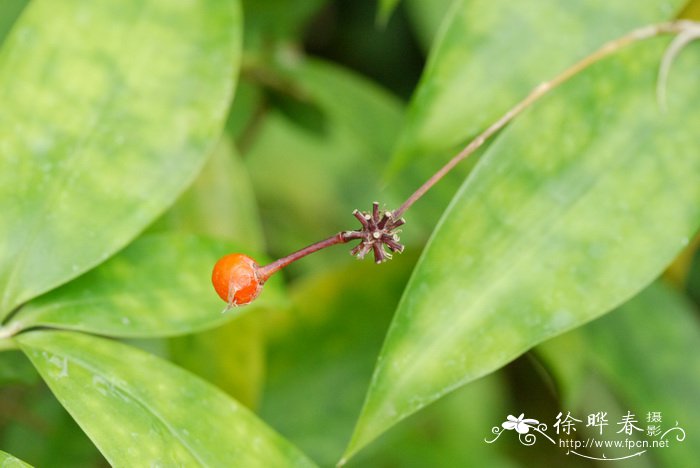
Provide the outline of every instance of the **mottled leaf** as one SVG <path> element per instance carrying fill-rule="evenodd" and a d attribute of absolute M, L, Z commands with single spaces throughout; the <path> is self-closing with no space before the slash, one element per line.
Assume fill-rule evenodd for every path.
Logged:
<path fill-rule="evenodd" d="M 117 466 L 271 466 L 314 466 L 303 454 L 260 421 L 255 415 L 212 385 L 165 361 L 117 342 L 72 332 L 40 331 L 21 334 L 16 339 L 61 403 L 81 426 L 111 464 Z"/>
<path fill-rule="evenodd" d="M 494 142 L 444 214 L 410 280 L 384 345 L 361 417 L 348 452 L 354 452 L 396 422 L 457 387 L 497 369 L 537 343 L 590 320 L 616 307 L 657 277 L 695 233 L 700 219 L 700 158 L 696 157 L 700 148 L 700 112 L 697 107 L 700 92 L 695 79 L 700 62 L 698 46 L 684 52 L 675 65 L 670 85 L 671 101 L 668 112 L 659 112 L 654 91 L 657 66 L 668 39 L 654 39 L 638 44 L 592 67 L 561 87 L 520 117 Z"/>
<path fill-rule="evenodd" d="M 163 0 L 103 1 L 99 2 L 35 0 L 27 7 L 3 45 L 0 61 L 0 207 L 0 318 L 18 305 L 91 269 L 128 243 L 178 196 L 197 174 L 222 127 L 232 93 L 239 57 L 241 27 L 237 1 L 172 2 Z"/>
<path fill-rule="evenodd" d="M 236 249 L 231 244 L 188 235 L 163 234 L 142 237 L 104 264 L 71 282 L 29 302 L 11 320 L 8 326 L 20 329 L 43 326 L 92 332 L 105 335 L 129 337 L 148 337 L 177 335 L 213 327 L 230 319 L 237 314 L 252 310 L 265 302 L 265 297 L 275 296 L 275 279 L 268 284 L 254 305 L 224 311 L 226 305 L 214 291 L 210 281 L 212 268 L 219 257 Z"/>

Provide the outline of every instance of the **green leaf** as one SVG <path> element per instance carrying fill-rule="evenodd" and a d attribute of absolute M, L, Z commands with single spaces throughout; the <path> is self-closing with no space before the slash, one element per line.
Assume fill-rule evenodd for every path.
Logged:
<path fill-rule="evenodd" d="M 92 2 L 36 0 L 29 5 L 4 44 L 0 58 L 0 141 L 0 239 L 0 318 L 16 306 L 87 271 L 123 247 L 172 202 L 194 178 L 223 125 L 232 92 L 239 58 L 241 24 L 237 3 L 211 0 L 197 2 L 141 1 L 137 0 Z"/>
<path fill-rule="evenodd" d="M 502 115 L 539 83 L 550 78 L 579 59 L 589 54 L 607 40 L 617 37 L 635 27 L 669 18 L 682 6 L 684 0 L 635 0 L 568 2 L 557 0 L 523 0 L 514 5 L 511 0 L 463 0 L 454 4 L 445 17 L 419 85 L 408 108 L 406 121 L 389 169 L 392 173 L 423 158 L 447 162 L 446 157 L 460 149 L 468 140 Z M 431 1 L 429 8 L 437 9 Z"/>
<path fill-rule="evenodd" d="M 578 330 L 587 344 L 587 355 L 594 369 L 604 377 L 615 392 L 639 418 L 645 418 L 647 413 L 653 411 L 662 413 L 661 425 L 665 430 L 673 426 L 676 420 L 686 433 L 686 438 L 682 443 L 672 440 L 673 447 L 655 450 L 651 453 L 664 462 L 666 466 L 693 466 L 697 457 L 696 447 L 700 446 L 700 409 L 697 405 L 697 397 L 700 393 L 700 356 L 695 352 L 688 351 L 700 349 L 700 324 L 697 313 L 682 295 L 659 283 L 650 287 L 614 312 Z"/>
<path fill-rule="evenodd" d="M 700 158 L 696 157 L 700 148 L 700 112 L 697 107 L 700 94 L 695 78 L 700 62 L 697 46 L 684 52 L 675 65 L 670 90 L 673 102 L 667 112 L 660 115 L 654 94 L 657 65 L 668 40 L 656 39 L 643 42 L 593 66 L 556 90 L 510 125 L 489 149 L 447 210 L 423 253 L 404 294 L 387 337 L 348 453 L 353 453 L 390 426 L 453 389 L 497 369 L 537 343 L 590 320 L 614 308 L 652 281 L 684 246 L 697 229 L 700 218 Z"/>
<path fill-rule="evenodd" d="M 4 468 L 17 468 L 30 467 L 32 466 L 15 457 L 5 452 L 0 450 L 0 465 Z"/>
<path fill-rule="evenodd" d="M 188 235 L 163 234 L 147 236 L 139 239 L 104 264 L 79 278 L 28 303 L 12 318 L 8 327 L 20 329 L 42 326 L 93 332 L 105 335 L 128 337 L 151 337 L 184 334 L 218 325 L 241 313 L 252 311 L 265 302 L 263 298 L 274 296 L 275 282 L 270 282 L 254 305 L 223 312 L 226 304 L 216 295 L 210 281 L 212 268 L 218 258 L 232 250 L 231 244 Z"/>
<path fill-rule="evenodd" d="M 254 414 L 213 386 L 172 364 L 123 344 L 77 333 L 42 331 L 21 334 L 16 338 L 21 347 L 39 371 L 55 395 L 81 426 L 111 464 L 117 466 L 314 466 L 303 454 L 261 422 Z"/>

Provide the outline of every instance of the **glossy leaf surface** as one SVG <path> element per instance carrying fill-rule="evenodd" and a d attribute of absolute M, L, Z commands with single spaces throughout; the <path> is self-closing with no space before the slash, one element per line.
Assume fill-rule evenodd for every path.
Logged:
<path fill-rule="evenodd" d="M 0 63 L 0 213 L 0 318 L 25 301 L 82 274 L 124 246 L 171 203 L 198 172 L 221 129 L 232 94 L 239 57 L 241 26 L 237 3 L 214 0 L 186 2 L 128 0 L 95 2 L 36 0 L 27 7 L 3 45 Z"/>
<path fill-rule="evenodd" d="M 494 142 L 444 214 L 409 282 L 386 340 L 349 453 L 359 448 L 391 425 L 453 389 L 498 368 L 541 341 L 579 325 L 614 308 L 652 281 L 695 234 L 700 218 L 700 159 L 696 158 L 700 143 L 698 102 L 700 91 L 692 77 L 700 65 L 697 46 L 686 50 L 675 65 L 670 85 L 671 101 L 668 112 L 660 113 L 655 98 L 656 68 L 668 39 L 656 39 L 637 44 L 581 73 L 521 116 Z"/>
<path fill-rule="evenodd" d="M 314 466 L 303 454 L 260 421 L 254 414 L 210 384 L 177 367 L 151 355 L 116 342 L 72 332 L 41 331 L 22 334 L 17 339 L 21 347 L 39 371 L 55 395 L 81 426 L 111 464 L 115 466 L 281 466 Z"/>
<path fill-rule="evenodd" d="M 226 304 L 215 293 L 211 284 L 211 271 L 218 258 L 234 249 L 231 244 L 190 235 L 164 234 L 142 237 L 110 260 L 77 279 L 26 304 L 10 321 L 10 326 L 21 328 L 44 326 L 84 331 L 113 336 L 132 337 L 148 337 L 177 335 L 213 327 L 230 319 L 233 315 L 249 311 L 264 302 L 263 297 L 274 296 L 275 282 L 271 281 L 254 305 L 224 311 Z"/>

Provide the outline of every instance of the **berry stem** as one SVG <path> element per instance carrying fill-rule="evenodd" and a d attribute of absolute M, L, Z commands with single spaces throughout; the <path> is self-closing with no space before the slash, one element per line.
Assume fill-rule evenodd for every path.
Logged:
<path fill-rule="evenodd" d="M 361 243 L 351 252 L 361 258 L 370 250 L 374 252 L 376 262 L 380 263 L 391 256 L 382 249 L 384 244 L 393 252 L 404 250 L 394 230 L 404 223 L 402 216 L 409 208 L 458 164 L 479 149 L 485 142 L 533 104 L 549 92 L 591 65 L 635 42 L 666 34 L 688 34 L 691 40 L 698 37 L 698 23 L 687 20 L 678 20 L 649 25 L 635 29 L 620 37 L 603 44 L 600 48 L 572 65 L 550 80 L 541 83 L 532 89 L 529 94 L 478 135 L 413 193 L 394 212 L 386 212 L 382 215 L 379 211 L 379 204 L 375 202 L 370 213 L 356 211 L 352 213 L 362 225 L 362 229 L 357 231 L 345 231 L 313 244 L 258 269 L 259 280 L 263 283 L 273 274 L 291 263 L 317 251 L 333 245 L 346 243 L 352 240 L 361 239 Z M 668 65 L 665 64 L 661 78 L 665 79 Z"/>
<path fill-rule="evenodd" d="M 589 66 L 614 53 L 632 43 L 664 34 L 678 34 L 694 29 L 697 35 L 697 24 L 687 20 L 679 20 L 649 25 L 633 30 L 622 36 L 606 43 L 594 52 L 574 64 L 550 80 L 541 83 L 531 90 L 529 94 L 475 138 L 422 185 L 394 212 L 394 217 L 399 217 L 458 164 L 476 151 L 487 140 L 534 103 L 549 92 Z"/>
<path fill-rule="evenodd" d="M 265 266 L 261 267 L 257 270 L 258 276 L 261 282 L 265 282 L 268 278 L 281 269 L 294 262 L 308 255 L 333 245 L 346 243 L 352 240 L 362 238 L 362 234 L 358 231 L 345 231 L 336 234 L 328 238 L 310 245 L 291 254 L 277 260 Z"/>

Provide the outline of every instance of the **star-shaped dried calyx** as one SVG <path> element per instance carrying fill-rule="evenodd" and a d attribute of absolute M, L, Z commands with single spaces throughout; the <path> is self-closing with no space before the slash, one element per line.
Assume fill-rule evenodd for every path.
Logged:
<path fill-rule="evenodd" d="M 392 258 L 391 252 L 403 252 L 404 246 L 399 243 L 399 238 L 397 228 L 405 224 L 405 220 L 394 216 L 393 212 L 389 211 L 380 212 L 379 206 L 379 202 L 374 202 L 371 213 L 356 210 L 352 213 L 359 221 L 362 225 L 362 229 L 355 231 L 349 231 L 343 234 L 348 239 L 359 239 L 362 241 L 358 245 L 351 250 L 351 254 L 361 259 L 372 250 L 376 263 L 381 263 Z"/>

